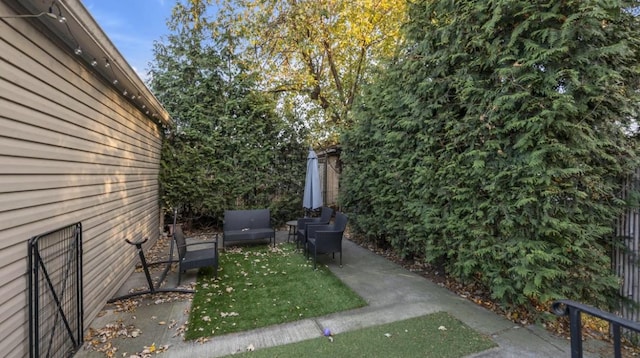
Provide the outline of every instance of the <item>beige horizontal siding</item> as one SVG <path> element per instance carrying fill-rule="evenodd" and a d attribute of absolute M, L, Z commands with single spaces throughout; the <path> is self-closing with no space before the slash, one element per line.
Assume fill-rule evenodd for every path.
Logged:
<path fill-rule="evenodd" d="M 37 37 L 42 39 L 42 33 L 32 28 L 20 27 L 19 33 L 0 23 L 0 45 L 4 47 L 0 58 L 8 58 L 17 57 L 20 61 L 8 61 L 2 65 L 8 72 L 1 71 L 8 81 L 19 83 L 21 87 L 28 89 L 37 87 L 36 97 L 44 95 L 52 101 L 50 105 L 61 104 L 70 111 L 75 112 L 82 116 L 93 116 L 96 112 L 103 114 L 94 119 L 98 122 L 126 134 L 125 128 L 132 129 L 139 127 L 147 130 L 139 134 L 146 134 L 147 139 L 153 140 L 154 126 L 149 123 L 138 125 L 126 115 L 138 111 L 132 107 L 112 106 L 129 102 L 117 92 L 106 93 L 97 86 L 86 86 L 87 79 L 93 75 L 81 64 L 76 62 L 76 58 L 65 58 L 58 56 L 51 62 L 52 51 L 58 51 L 56 45 L 50 42 L 46 43 L 37 41 L 37 46 L 31 46 L 35 43 L 27 40 Z M 12 68 L 23 69 L 32 75 L 26 78 L 19 76 L 19 71 L 11 71 Z M 3 42 L 9 44 L 5 50 Z M 65 53 L 61 56 L 70 56 Z M 109 122 L 106 117 L 111 117 Z"/>
<path fill-rule="evenodd" d="M 11 284 L 6 286 L 7 291 L 5 292 L 3 297 L 4 299 L 2 305 L 3 308 L 0 312 L 0 322 L 5 322 L 12 316 L 19 312 L 22 314 L 22 308 L 26 299 L 25 291 L 24 290 L 24 286 L 15 281 Z"/>
<path fill-rule="evenodd" d="M 106 182 L 111 183 L 117 183 L 126 178 L 122 175 L 91 175 L 79 176 L 70 181 L 68 175 L 62 174 L 20 175 L 15 174 L 10 175 L 0 175 L 0 193 L 14 192 L 28 184 L 34 190 L 39 190 L 53 188 L 63 188 L 79 186 L 101 185 Z M 155 181 L 156 178 L 153 172 L 147 176 L 139 175 L 140 180 L 146 181 L 150 180 Z"/>
<path fill-rule="evenodd" d="M 30 111 L 13 102 L 1 101 L 0 106 L 4 109 L 0 119 L 0 132 L 4 137 L 33 142 L 38 142 L 72 148 L 83 149 L 88 152 L 95 151 L 96 144 L 103 145 L 102 151 L 98 154 L 109 156 L 125 155 L 124 159 L 130 159 L 137 155 L 142 157 L 157 158 L 157 154 L 147 148 L 139 148 L 127 143 L 121 143 L 119 148 L 106 145 L 110 142 L 117 143 L 113 137 L 109 137 L 104 134 L 90 131 L 76 125 L 71 125 L 63 121 L 53 121 L 51 117 L 37 111 Z M 81 129 L 86 134 L 81 137 L 75 137 L 68 134 L 77 132 Z M 29 118 L 30 123 L 20 123 L 21 118 Z M 50 125 L 53 129 L 46 129 L 46 125 Z"/>
<path fill-rule="evenodd" d="M 78 185 L 74 182 L 68 182 L 68 186 L 60 187 L 53 187 L 41 189 L 32 189 L 32 191 L 27 193 L 17 192 L 4 192 L 6 201 L 0 202 L 0 211 L 6 211 L 31 206 L 31 204 L 40 205 L 43 203 L 56 203 L 62 201 L 68 201 L 74 199 L 91 197 L 96 196 L 103 196 L 108 194 L 117 195 L 128 195 L 128 191 L 136 189 L 142 189 L 156 184 L 155 178 L 150 178 L 146 179 L 138 177 L 128 180 L 127 175 L 121 175 L 112 181 L 108 182 L 97 183 L 93 185 Z M 108 185 L 103 184 L 108 183 Z M 108 200 L 108 198 L 103 199 Z"/>
<path fill-rule="evenodd" d="M 2 275 L 0 275 L 0 292 L 5 291 L 5 285 L 9 285 L 13 283 L 17 276 L 23 276 L 27 273 L 26 259 L 27 249 L 26 243 L 21 250 L 8 250 L 14 254 L 12 255 L 3 254 L 5 260 L 7 260 L 1 269 L 2 271 Z M 26 287 L 26 281 L 19 280 L 23 283 L 18 287 Z M 5 296 L 2 296 L 4 301 Z"/>
<path fill-rule="evenodd" d="M 79 129 L 86 131 L 87 136 L 95 142 L 110 146 L 117 144 L 140 146 L 142 150 L 146 150 L 146 154 L 154 157 L 155 153 L 151 150 L 158 141 L 148 138 L 149 134 L 142 127 L 139 137 L 133 136 L 129 127 L 124 125 L 130 122 L 116 122 L 111 117 L 118 115 L 131 115 L 124 111 L 108 114 L 103 113 L 117 108 L 111 108 L 107 105 L 98 104 L 93 108 L 69 108 L 68 102 L 76 100 L 70 96 L 58 96 L 59 91 L 40 81 L 33 81 L 30 85 L 40 88 L 42 92 L 36 95 L 18 84 L 20 80 L 3 75 L 3 88 L 5 88 L 5 99 L 16 104 L 22 108 L 17 111 L 20 115 L 19 119 L 28 116 L 30 125 L 35 126 L 41 125 L 50 130 L 66 133 L 74 133 Z M 6 115 L 11 115 L 15 118 L 15 106 L 12 107 L 10 103 L 3 104 Z M 129 102 L 120 99 L 115 104 L 129 106 Z M 5 69 L 11 73 L 18 71 L 15 67 Z M 60 102 L 50 102 L 57 97 Z M 31 106 L 23 106 L 28 100 Z M 0 56 L 0 69 L 3 63 Z M 16 77 L 15 72 L 10 77 Z M 119 140 L 113 141 L 114 136 Z"/>
<path fill-rule="evenodd" d="M 137 262 L 137 253 L 133 246 L 128 244 L 123 240 L 127 238 L 135 240 L 146 237 L 151 238 L 149 232 L 145 232 L 143 229 L 150 226 L 158 225 L 157 217 L 152 217 L 150 213 L 157 207 L 157 202 L 149 202 L 144 206 L 138 207 L 132 215 L 140 219 L 140 221 L 134 223 L 130 223 L 129 227 L 125 228 L 118 232 L 113 233 L 109 232 L 95 236 L 101 238 L 105 241 L 103 245 L 91 247 L 85 247 L 84 258 L 86 262 L 102 262 L 115 263 L 122 260 L 121 256 L 127 256 L 129 261 Z M 130 271 L 120 270 L 108 270 L 105 269 L 86 272 L 84 278 L 95 283 L 91 290 L 85 291 L 85 299 L 89 301 L 98 300 L 102 297 L 106 296 L 111 297 L 113 294 L 112 288 L 107 283 L 113 280 L 121 282 L 130 274 Z M 93 307 L 93 311 L 86 313 L 92 316 L 96 315 L 103 306 L 98 307 Z M 93 235 L 93 232 L 89 231 L 87 235 Z M 149 244 L 145 247 L 149 248 Z"/>
<path fill-rule="evenodd" d="M 45 159 L 26 157 L 21 157 L 5 156 L 3 159 L 3 165 L 0 169 L 0 175 L 5 174 L 17 175 L 26 174 L 50 174 L 73 175 L 107 175 L 111 174 L 128 175 L 138 174 L 143 175 L 156 173 L 155 168 L 143 168 L 119 167 L 114 169 L 114 166 L 102 165 L 88 162 L 84 162 L 84 166 L 78 166 L 76 162 L 70 162 L 62 160 L 56 161 Z M 75 180 L 72 176 L 69 180 Z"/>
<path fill-rule="evenodd" d="M 4 357 L 28 357 L 27 242 L 32 236 L 80 221 L 83 226 L 83 264 L 85 329 L 131 272 L 137 260 L 136 251 L 123 240 L 150 237 L 149 247 L 159 236 L 158 175 L 162 135 L 159 126 L 144 115 L 107 81 L 97 77 L 88 66 L 43 34 L 43 29 L 24 19 L 0 19 L 0 305 L 0 351 Z M 0 13 L 9 14 L 13 11 L 0 1 Z"/>
<path fill-rule="evenodd" d="M 10 228 L 44 220 L 58 214 L 74 213 L 81 215 L 85 211 L 83 216 L 95 212 L 99 209 L 115 208 L 120 207 L 124 204 L 135 204 L 130 202 L 132 198 L 138 196 L 142 193 L 149 194 L 147 188 L 133 188 L 135 189 L 125 191 L 96 196 L 74 198 L 51 203 L 43 202 L 41 204 L 37 202 L 37 198 L 32 198 L 30 206 L 18 208 L 4 212 L 0 212 L 0 227 Z M 8 240 L 4 240 L 0 247 L 18 241 L 18 238 L 13 238 Z M 20 197 L 19 193 L 10 193 L 2 196 L 5 197 Z M 105 190 L 109 183 L 101 187 L 97 186 L 94 190 Z M 100 206 L 92 205 L 89 208 L 87 203 L 100 203 Z M 25 198 L 30 194 L 26 189 L 23 194 Z M 68 194 L 72 194 L 70 190 Z"/>

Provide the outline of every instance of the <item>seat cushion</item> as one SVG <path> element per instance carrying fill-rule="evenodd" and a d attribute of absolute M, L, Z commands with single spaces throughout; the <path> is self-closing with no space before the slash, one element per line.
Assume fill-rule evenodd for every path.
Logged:
<path fill-rule="evenodd" d="M 262 229 L 237 230 L 225 231 L 224 234 L 224 239 L 229 241 L 238 240 L 250 240 L 268 238 L 272 238 L 274 234 L 273 229 L 266 228 Z"/>
<path fill-rule="evenodd" d="M 217 267 L 218 263 L 218 257 L 217 252 L 213 249 L 203 249 L 199 250 L 187 251 L 185 255 L 180 264 L 181 270 L 187 270 L 193 268 L 205 267 L 209 266 L 213 267 Z"/>

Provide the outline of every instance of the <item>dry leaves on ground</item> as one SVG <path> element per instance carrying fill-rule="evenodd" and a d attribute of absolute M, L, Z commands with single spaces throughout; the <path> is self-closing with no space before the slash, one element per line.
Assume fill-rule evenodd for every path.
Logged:
<path fill-rule="evenodd" d="M 119 337 L 126 338 L 135 338 L 140 335 L 141 331 L 133 325 L 125 325 L 120 319 L 118 322 L 109 324 L 101 328 L 97 329 L 90 327 L 86 336 L 85 337 L 85 349 L 88 349 L 104 353 L 108 357 L 113 357 L 118 349 L 112 345 L 112 340 Z"/>
<path fill-rule="evenodd" d="M 114 345 L 113 340 L 117 338 L 138 338 L 142 331 L 133 324 L 125 324 L 121 319 L 113 323 L 110 323 L 100 328 L 96 328 L 90 327 L 88 333 L 85 337 L 85 349 L 96 351 L 104 353 L 108 357 L 114 357 L 119 348 Z M 159 292 L 152 295 L 144 295 L 132 298 L 116 301 L 111 304 L 114 312 L 120 312 L 135 313 L 136 309 L 144 304 L 150 305 L 154 304 L 156 305 L 181 300 L 190 300 L 193 294 L 187 293 Z M 131 355 L 131 357 L 146 357 L 153 353 L 158 353 L 166 351 L 169 347 L 168 345 L 158 345 L 154 344 L 147 346 L 139 353 Z M 168 322 L 164 321 L 157 322 L 160 325 L 166 325 L 168 329 L 175 329 L 174 337 L 179 336 L 184 337 L 184 333 L 186 329 L 186 322 L 180 326 L 176 320 L 172 320 Z M 100 312 L 99 316 L 105 316 L 109 312 L 107 310 Z M 188 317 L 188 308 L 185 311 L 185 317 Z M 136 319 L 136 315 L 132 315 L 132 319 Z"/>
<path fill-rule="evenodd" d="M 406 260 L 402 258 L 390 247 L 380 248 L 376 244 L 357 237 L 347 235 L 349 240 L 387 259 L 400 265 L 406 269 L 422 276 L 462 297 L 488 309 L 516 323 L 523 325 L 528 325 L 535 322 L 535 318 L 523 308 L 516 308 L 509 310 L 504 309 L 490 298 L 490 294 L 476 284 L 463 284 L 448 276 L 443 270 L 418 260 Z M 608 324 L 602 320 L 584 315 L 583 320 L 583 336 L 611 343 L 613 342 L 608 333 Z M 568 339 L 570 332 L 568 319 L 562 317 L 553 322 L 547 322 L 542 325 L 551 332 Z M 629 344 L 623 344 L 623 357 L 640 356 L 640 349 Z M 535 308 L 539 312 L 548 312 L 548 307 L 540 304 Z"/>

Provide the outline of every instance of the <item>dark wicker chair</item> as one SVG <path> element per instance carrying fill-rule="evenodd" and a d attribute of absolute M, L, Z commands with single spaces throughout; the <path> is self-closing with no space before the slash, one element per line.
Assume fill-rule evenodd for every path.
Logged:
<path fill-rule="evenodd" d="M 218 263 L 218 241 L 216 235 L 216 240 L 193 243 L 187 244 L 184 234 L 180 226 L 176 226 L 173 235 L 177 247 L 179 259 L 178 278 L 178 286 L 181 281 L 181 273 L 190 269 L 205 267 L 213 267 L 215 276 L 217 279 Z M 197 245 L 210 245 L 206 248 L 198 249 L 191 249 Z"/>
<path fill-rule="evenodd" d="M 314 270 L 316 269 L 317 255 L 319 253 L 332 253 L 335 260 L 335 252 L 340 252 L 340 267 L 342 267 L 342 240 L 344 231 L 345 231 L 348 219 L 344 213 L 336 212 L 336 217 L 333 224 L 323 225 L 309 225 L 307 228 L 307 249 L 308 255 L 313 254 Z"/>
<path fill-rule="evenodd" d="M 314 225 L 318 224 L 323 225 L 329 224 L 334 211 L 332 208 L 326 207 L 321 207 L 321 215 L 318 217 L 313 217 L 299 218 L 296 227 L 297 231 L 296 238 L 296 248 L 300 247 L 305 248 L 306 246 L 307 229 L 307 225 Z"/>

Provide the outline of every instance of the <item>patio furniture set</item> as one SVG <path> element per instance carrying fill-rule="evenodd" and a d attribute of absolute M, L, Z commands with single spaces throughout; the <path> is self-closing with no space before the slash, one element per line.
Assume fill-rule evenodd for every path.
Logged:
<path fill-rule="evenodd" d="M 335 220 L 331 224 L 331 220 L 334 210 L 328 207 L 322 207 L 320 216 L 315 218 L 301 218 L 297 220 L 296 231 L 296 247 L 301 246 L 308 259 L 312 253 L 313 255 L 314 269 L 316 269 L 317 257 L 318 253 L 332 253 L 334 258 L 337 251 L 340 255 L 340 265 L 342 268 L 342 238 L 347 224 L 348 218 L 344 213 L 338 212 L 335 213 Z"/>
<path fill-rule="evenodd" d="M 332 253 L 334 258 L 336 252 L 340 253 L 340 266 L 342 266 L 342 238 L 348 220 L 346 215 L 340 212 L 335 212 L 335 220 L 331 223 L 334 210 L 328 207 L 322 207 L 320 216 L 312 218 L 303 218 L 287 223 L 290 225 L 290 234 L 295 231 L 296 248 L 302 247 L 303 251 L 308 259 L 313 254 L 314 269 L 316 269 L 317 255 L 323 253 Z M 225 210 L 222 237 L 222 248 L 229 243 L 241 243 L 267 240 L 275 246 L 275 229 L 271 226 L 269 209 L 255 209 L 251 210 Z M 213 242 L 215 246 L 201 249 L 191 249 L 192 244 L 187 244 L 184 234 L 178 225 L 173 232 L 173 237 L 176 243 L 178 251 L 179 277 L 178 283 L 180 283 L 181 272 L 191 269 L 205 267 L 213 267 L 216 278 L 218 267 L 218 236 Z M 291 226 L 295 221 L 295 228 Z"/>
<path fill-rule="evenodd" d="M 172 235 L 176 245 L 178 256 L 177 261 L 173 257 L 173 243 L 169 255 L 169 260 L 148 263 L 145 258 L 142 246 L 148 239 L 133 242 L 127 239 L 126 242 L 136 247 L 149 288 L 110 299 L 109 302 L 141 295 L 163 292 L 194 292 L 188 289 L 172 288 L 159 288 L 170 268 L 172 263 L 178 263 L 178 285 L 180 285 L 182 273 L 191 269 L 210 267 L 214 268 L 214 276 L 218 277 L 218 233 L 215 234 L 215 240 L 199 241 L 188 242 L 180 225 L 175 224 L 176 211 L 174 214 L 174 223 L 172 227 Z M 331 219 L 334 212 L 332 208 L 322 207 L 320 216 L 312 218 L 307 217 L 288 222 L 289 228 L 288 242 L 291 237 L 295 240 L 297 249 L 301 247 L 308 260 L 313 253 L 314 271 L 317 266 L 317 255 L 321 253 L 332 253 L 334 259 L 336 251 L 340 253 L 340 264 L 342 268 L 342 239 L 347 223 L 347 216 L 340 212 L 335 212 L 335 220 L 331 224 Z M 275 229 L 271 226 L 269 209 L 256 209 L 254 210 L 233 210 L 225 211 L 222 237 L 222 247 L 228 242 L 249 242 L 259 240 L 267 240 L 275 246 Z M 167 264 L 156 285 L 151 279 L 149 267 L 158 264 Z"/>

